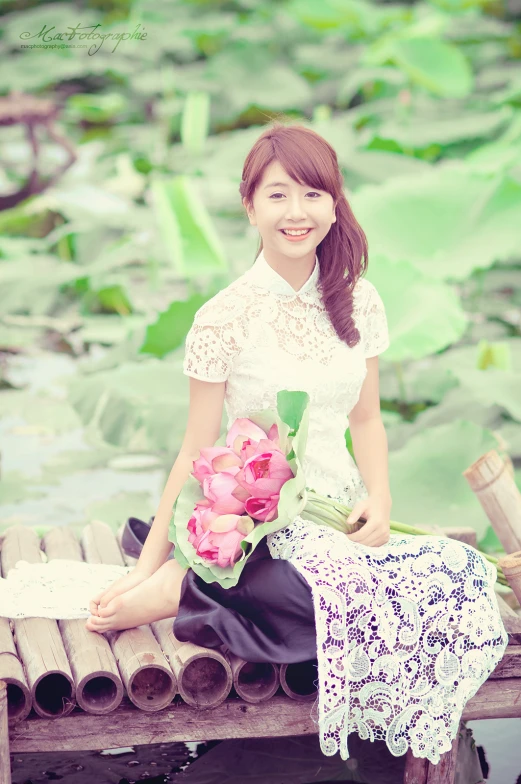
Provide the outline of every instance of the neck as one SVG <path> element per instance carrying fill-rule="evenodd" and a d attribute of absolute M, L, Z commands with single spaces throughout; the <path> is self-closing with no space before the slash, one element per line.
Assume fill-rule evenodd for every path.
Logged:
<path fill-rule="evenodd" d="M 307 281 L 311 275 L 315 267 L 316 257 L 316 250 L 315 248 L 308 254 L 300 258 L 289 258 L 269 249 L 263 248 L 264 257 L 267 263 L 282 277 L 289 283 L 295 291 L 299 291 Z"/>

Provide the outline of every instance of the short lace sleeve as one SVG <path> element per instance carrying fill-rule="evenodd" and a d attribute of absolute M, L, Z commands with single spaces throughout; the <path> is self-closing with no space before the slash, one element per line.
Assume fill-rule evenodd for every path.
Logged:
<path fill-rule="evenodd" d="M 185 339 L 185 352 L 183 366 L 183 373 L 198 379 L 211 382 L 218 382 L 227 381 L 237 349 L 237 341 L 235 335 L 236 328 L 230 310 L 222 296 L 218 294 L 206 302 L 195 314 L 193 323 Z"/>
<path fill-rule="evenodd" d="M 384 304 L 374 285 L 366 280 L 368 289 L 368 293 L 363 313 L 363 326 L 364 356 L 367 358 L 378 355 L 385 351 L 390 345 L 386 313 Z"/>

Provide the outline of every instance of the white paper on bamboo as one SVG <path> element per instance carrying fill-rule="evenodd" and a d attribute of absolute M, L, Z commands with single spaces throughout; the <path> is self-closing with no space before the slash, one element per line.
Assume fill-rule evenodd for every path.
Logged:
<path fill-rule="evenodd" d="M 132 567 L 101 564 L 93 564 L 67 559 L 54 559 L 46 563 L 33 564 L 23 560 L 19 560 L 6 578 L 0 578 L 0 616 L 13 619 L 36 617 L 60 619 L 88 618 L 91 614 L 88 608 L 93 596 L 106 589 L 116 580 L 130 572 Z"/>

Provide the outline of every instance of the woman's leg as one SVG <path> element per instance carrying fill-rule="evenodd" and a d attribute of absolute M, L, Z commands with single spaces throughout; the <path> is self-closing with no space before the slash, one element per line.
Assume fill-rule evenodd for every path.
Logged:
<path fill-rule="evenodd" d="M 93 615 L 86 621 L 86 628 L 92 631 L 103 632 L 111 630 L 120 630 L 133 628 L 166 618 L 175 617 L 178 611 L 181 587 L 186 571 L 174 560 L 169 560 L 158 569 L 153 575 L 129 590 L 115 597 L 104 607 L 100 607 L 98 616 Z"/>

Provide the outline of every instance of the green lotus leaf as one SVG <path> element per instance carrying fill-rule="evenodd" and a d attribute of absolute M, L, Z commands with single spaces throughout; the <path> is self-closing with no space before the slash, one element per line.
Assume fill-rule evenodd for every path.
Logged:
<path fill-rule="evenodd" d="M 423 273 L 439 280 L 465 280 L 474 270 L 491 266 L 497 261 L 518 257 L 521 240 L 521 184 L 505 175 L 491 175 L 473 170 L 463 164 L 453 162 L 443 167 L 434 167 L 420 178 L 415 176 L 396 177 L 377 186 L 372 185 L 361 188 L 352 198 L 353 209 L 367 236 L 373 254 L 380 253 L 395 261 L 409 261 Z"/>

